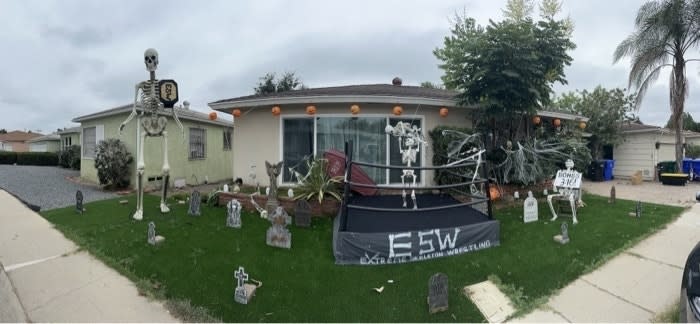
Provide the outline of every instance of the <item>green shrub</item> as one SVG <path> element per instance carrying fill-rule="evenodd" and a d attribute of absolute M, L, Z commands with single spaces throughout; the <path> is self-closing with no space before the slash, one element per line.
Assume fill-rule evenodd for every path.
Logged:
<path fill-rule="evenodd" d="M 118 139 L 107 139 L 99 143 L 96 150 L 95 165 L 97 171 L 100 184 L 116 189 L 128 187 L 130 182 L 129 176 L 130 172 L 129 164 L 132 163 L 133 159 L 123 142 Z"/>
<path fill-rule="evenodd" d="M 15 164 L 17 161 L 17 154 L 16 152 L 12 152 L 0 151 L 0 164 Z"/>
<path fill-rule="evenodd" d="M 695 145 L 691 144 L 687 146 L 685 154 L 686 157 L 695 159 L 699 157 L 700 157 L 700 145 Z"/>
<path fill-rule="evenodd" d="M 323 199 L 328 196 L 332 197 L 339 201 L 341 200 L 341 197 L 339 185 L 342 181 L 342 177 L 331 177 L 326 173 L 328 162 L 326 159 L 318 158 L 313 158 L 308 160 L 307 159 L 308 170 L 307 174 L 299 179 L 299 175 L 297 175 L 299 183 L 294 189 L 295 195 L 294 199 L 297 200 L 299 199 L 310 200 L 314 198 L 318 199 L 319 203 L 322 203 Z"/>
<path fill-rule="evenodd" d="M 81 147 L 78 145 L 73 145 L 63 150 L 58 153 L 59 162 L 58 163 L 61 167 L 74 169 L 79 171 L 81 160 Z"/>
<path fill-rule="evenodd" d="M 58 154 L 55 152 L 17 152 L 17 159 L 16 163 L 19 165 L 26 165 L 49 166 L 54 166 L 58 165 Z"/>

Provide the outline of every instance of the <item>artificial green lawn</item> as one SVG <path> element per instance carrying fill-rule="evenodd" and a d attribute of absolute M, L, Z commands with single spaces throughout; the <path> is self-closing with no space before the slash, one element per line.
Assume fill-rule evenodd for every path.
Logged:
<path fill-rule="evenodd" d="M 269 247 L 265 243 L 265 232 L 271 224 L 255 214 L 243 213 L 241 230 L 225 227 L 225 208 L 202 205 L 202 217 L 187 216 L 187 205 L 171 204 L 171 213 L 162 216 L 158 210 L 158 197 L 146 195 L 144 221 L 133 221 L 130 216 L 135 208 L 134 196 L 127 197 L 129 204 L 119 205 L 120 198 L 87 204 L 85 213 L 79 216 L 73 208 L 51 210 L 41 213 L 70 239 L 133 280 L 148 280 L 169 299 L 188 299 L 195 305 L 205 307 L 214 316 L 228 322 L 449 322 L 480 322 L 484 320 L 478 309 L 461 293 L 464 286 L 486 280 L 489 275 L 498 275 L 511 297 L 521 296 L 516 303 L 521 311 L 535 306 L 548 296 L 630 244 L 655 231 L 678 216 L 683 208 L 648 204 L 643 204 L 643 213 L 640 219 L 627 216 L 634 208 L 635 202 L 619 200 L 613 205 L 607 204 L 607 198 L 584 195 L 587 206 L 579 210 L 579 225 L 569 226 L 570 244 L 556 244 L 551 237 L 559 233 L 562 220 L 571 223 L 571 218 L 564 217 L 549 223 L 550 214 L 546 202 L 539 202 L 539 222 L 522 224 L 522 206 L 496 209 L 493 216 L 501 222 L 500 246 L 461 255 L 399 265 L 367 266 L 340 266 L 333 264 L 331 219 L 314 219 L 311 229 L 301 229 L 291 225 L 292 250 Z M 447 273 L 449 280 L 449 311 L 429 315 L 426 301 L 429 277 L 437 272 Z M 234 303 L 235 280 L 232 272 L 243 265 L 251 278 L 264 282 L 249 305 Z M 146 243 L 148 221 L 156 222 L 156 232 L 167 238 L 162 245 L 154 247 Z M 385 286 L 383 293 L 378 294 L 371 288 Z"/>

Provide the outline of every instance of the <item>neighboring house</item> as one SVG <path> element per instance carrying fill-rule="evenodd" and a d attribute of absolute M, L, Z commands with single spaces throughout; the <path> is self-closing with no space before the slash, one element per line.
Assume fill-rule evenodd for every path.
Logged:
<path fill-rule="evenodd" d="M 0 134 L 0 149 L 4 151 L 24 152 L 28 152 L 30 149 L 29 143 L 26 142 L 37 137 L 43 136 L 43 134 L 26 132 L 20 131 L 12 131 L 5 134 Z"/>
<path fill-rule="evenodd" d="M 60 135 L 60 145 L 62 151 L 68 148 L 73 145 L 81 146 L 80 139 L 81 129 L 79 126 L 77 127 L 68 128 L 58 132 L 57 134 Z"/>
<path fill-rule="evenodd" d="M 168 138 L 167 142 L 168 160 L 170 168 L 170 186 L 174 185 L 175 180 L 183 179 L 190 185 L 202 184 L 206 181 L 213 182 L 232 179 L 231 169 L 232 157 L 231 145 L 232 123 L 220 119 L 210 120 L 207 114 L 185 109 L 176 108 L 184 129 L 184 134 L 173 119 L 170 110 L 166 110 Z M 98 183 L 97 172 L 94 165 L 95 151 L 99 141 L 110 138 L 117 138 L 124 142 L 134 160 L 131 166 L 131 187 L 136 188 L 137 144 L 137 135 L 142 132 L 138 115 L 128 123 L 120 137 L 119 128 L 120 124 L 125 121 L 132 110 L 132 104 L 122 106 L 75 118 L 73 122 L 80 123 L 81 155 L 81 178 Z M 147 188 L 159 187 L 164 160 L 163 147 L 164 137 L 147 137 L 144 146 L 145 177 L 144 182 Z M 149 113 L 141 118 L 151 118 Z M 143 111 L 139 106 L 138 111 Z"/>
<path fill-rule="evenodd" d="M 642 172 L 643 179 L 650 181 L 656 180 L 656 166 L 659 162 L 666 161 L 675 161 L 675 130 L 637 123 L 627 123 L 622 126 L 621 133 L 623 139 L 622 143 L 614 147 L 612 157 L 615 161 L 614 172 L 615 177 L 624 179 L 629 178 L 638 171 Z M 700 142 L 700 134 L 693 132 L 687 131 L 683 133 L 684 141 L 691 143 Z"/>
<path fill-rule="evenodd" d="M 40 136 L 27 141 L 29 145 L 29 152 L 58 152 L 60 149 L 60 136 L 57 134 L 50 134 L 48 135 Z"/>
<path fill-rule="evenodd" d="M 209 103 L 212 109 L 229 114 L 240 113 L 240 117 L 234 117 L 234 139 L 233 176 L 242 178 L 246 182 L 253 181 L 249 175 L 254 171 L 255 179 L 265 186 L 269 183 L 264 161 L 275 162 L 284 161 L 283 173 L 278 179 L 279 185 L 293 185 L 295 180 L 288 168 L 306 169 L 301 164 L 305 156 L 322 154 L 325 150 L 333 148 L 342 152 L 345 140 L 354 140 L 354 158 L 359 161 L 388 165 L 402 165 L 397 140 L 386 134 L 384 130 L 388 124 L 394 125 L 399 121 L 407 121 L 421 128 L 429 145 L 421 147 L 415 166 L 432 166 L 432 155 L 433 151 L 428 132 L 438 126 L 447 125 L 471 128 L 470 108 L 458 106 L 454 99 L 457 92 L 447 90 L 387 84 L 372 84 L 306 89 L 260 95 L 253 95 L 221 100 Z M 374 168 L 363 168 L 377 184 L 401 184 L 401 170 L 395 169 L 390 171 Z M 569 114 L 541 112 L 541 116 L 559 118 L 588 120 L 583 117 Z M 424 171 L 418 178 L 421 186 L 433 183 L 433 171 Z M 402 107 L 402 115 L 393 114 L 396 106 Z M 359 106 L 359 113 L 353 114 L 350 109 L 354 105 Z M 276 106 L 280 111 L 277 117 L 271 112 Z M 447 112 L 446 116 L 441 116 L 441 112 Z M 312 116 L 309 110 L 316 110 Z"/>

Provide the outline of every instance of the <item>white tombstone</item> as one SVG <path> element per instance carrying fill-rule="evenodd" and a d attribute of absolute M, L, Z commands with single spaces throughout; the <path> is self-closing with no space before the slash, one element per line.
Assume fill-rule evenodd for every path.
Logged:
<path fill-rule="evenodd" d="M 528 197 L 524 201 L 524 214 L 523 219 L 525 223 L 533 222 L 538 220 L 538 202 L 533 196 L 532 192 L 528 190 Z"/>
<path fill-rule="evenodd" d="M 266 187 L 265 194 L 266 192 L 266 196 L 269 196 L 270 194 L 270 187 Z"/>
<path fill-rule="evenodd" d="M 519 192 L 517 191 L 516 190 L 513 194 L 514 199 L 516 199 L 516 200 L 520 198 L 519 196 Z"/>
<path fill-rule="evenodd" d="M 227 207 L 227 218 L 226 223 L 227 227 L 238 228 L 242 227 L 241 215 L 241 211 L 242 207 L 239 201 L 235 199 L 233 199 L 228 202 Z"/>
<path fill-rule="evenodd" d="M 289 198 L 293 198 L 294 197 L 294 193 L 292 188 L 289 188 L 287 193 Z"/>
<path fill-rule="evenodd" d="M 224 184 L 223 187 L 223 192 L 229 192 L 229 188 L 228 184 Z"/>

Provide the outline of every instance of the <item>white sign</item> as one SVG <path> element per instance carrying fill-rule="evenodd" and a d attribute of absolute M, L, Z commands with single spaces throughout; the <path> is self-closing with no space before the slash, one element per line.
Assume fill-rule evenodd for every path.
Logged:
<path fill-rule="evenodd" d="M 581 178 L 582 174 L 574 170 L 558 170 L 553 186 L 561 188 L 579 189 L 581 186 Z"/>
<path fill-rule="evenodd" d="M 528 191 L 528 197 L 524 201 L 524 214 L 523 219 L 525 223 L 533 222 L 538 220 L 538 204 L 537 200 L 533 196 L 532 191 Z"/>

